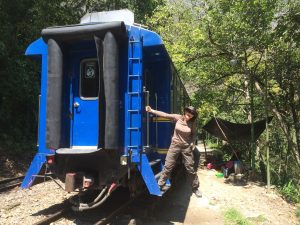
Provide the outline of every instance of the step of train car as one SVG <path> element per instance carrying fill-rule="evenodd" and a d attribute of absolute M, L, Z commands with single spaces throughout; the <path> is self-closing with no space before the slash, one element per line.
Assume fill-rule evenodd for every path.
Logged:
<path fill-rule="evenodd" d="M 162 166 L 161 159 L 155 159 L 151 161 L 150 160 L 149 164 L 154 174 L 156 174 L 160 172 L 161 172 L 162 168 Z"/>
<path fill-rule="evenodd" d="M 161 163 L 161 159 L 156 159 L 152 161 L 151 160 L 149 164 L 151 167 L 155 167 L 155 166 L 160 164 Z"/>

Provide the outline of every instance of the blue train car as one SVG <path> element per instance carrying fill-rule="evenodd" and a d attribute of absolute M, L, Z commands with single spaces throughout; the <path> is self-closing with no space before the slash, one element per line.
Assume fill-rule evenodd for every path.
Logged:
<path fill-rule="evenodd" d="M 91 204 L 77 203 L 77 210 L 83 210 L 95 207 L 105 200 L 115 188 L 121 185 L 129 187 L 133 195 L 146 186 L 150 194 L 160 196 L 164 193 L 160 191 L 157 181 L 161 172 L 166 152 L 169 146 L 173 130 L 173 124 L 164 118 L 154 117 L 145 112 L 145 106 L 150 105 L 154 108 L 167 112 L 180 113 L 189 100 L 187 93 L 175 70 L 170 58 L 159 35 L 138 25 L 116 21 L 82 23 L 82 24 L 47 28 L 42 31 L 42 37 L 30 44 L 26 51 L 26 55 L 36 57 L 41 60 L 41 87 L 39 113 L 38 150 L 25 177 L 21 187 L 26 188 L 30 187 L 44 165 L 50 173 L 65 183 L 65 189 L 69 192 L 77 190 L 83 192 L 89 190 L 98 190 L 100 194 Z"/>

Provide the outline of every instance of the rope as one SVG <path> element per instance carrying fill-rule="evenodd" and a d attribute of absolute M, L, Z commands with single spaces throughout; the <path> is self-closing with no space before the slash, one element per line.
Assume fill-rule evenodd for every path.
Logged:
<path fill-rule="evenodd" d="M 215 118 L 215 114 L 214 116 L 215 120 L 218 126 L 226 140 L 229 144 L 229 145 L 236 157 L 239 162 L 240 160 L 236 152 L 232 146 L 231 146 L 230 142 L 225 133 L 219 124 L 219 123 L 216 117 Z"/>

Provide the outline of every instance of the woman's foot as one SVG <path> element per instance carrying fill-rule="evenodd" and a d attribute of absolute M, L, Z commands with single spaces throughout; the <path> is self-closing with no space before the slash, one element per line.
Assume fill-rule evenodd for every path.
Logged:
<path fill-rule="evenodd" d="M 194 189 L 193 192 L 196 196 L 196 197 L 201 198 L 202 196 L 202 194 L 200 190 L 198 189 Z"/>
<path fill-rule="evenodd" d="M 170 187 L 170 185 L 165 184 L 163 185 L 159 185 L 160 190 L 163 192 L 167 191 Z"/>

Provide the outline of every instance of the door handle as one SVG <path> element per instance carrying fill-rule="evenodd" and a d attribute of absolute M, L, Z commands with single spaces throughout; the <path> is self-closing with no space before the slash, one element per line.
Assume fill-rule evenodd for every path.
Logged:
<path fill-rule="evenodd" d="M 80 113 L 81 112 L 80 105 L 78 102 L 74 102 L 73 105 L 73 106 L 75 109 L 76 113 Z"/>
<path fill-rule="evenodd" d="M 73 106 L 75 107 L 73 108 L 79 108 L 80 104 L 78 102 L 74 102 Z"/>

